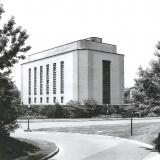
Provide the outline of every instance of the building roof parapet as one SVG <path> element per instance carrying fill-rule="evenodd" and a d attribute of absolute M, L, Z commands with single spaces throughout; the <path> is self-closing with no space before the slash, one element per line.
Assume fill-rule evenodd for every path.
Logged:
<path fill-rule="evenodd" d="M 46 58 L 54 55 L 58 55 L 59 54 L 68 52 L 76 50 L 87 49 L 92 50 L 101 51 L 109 53 L 113 53 L 115 54 L 117 53 L 117 49 L 116 45 L 109 44 L 103 43 L 102 42 L 102 38 L 95 37 L 91 37 L 89 38 L 80 40 L 63 45 L 53 48 L 39 52 L 32 54 L 28 56 L 28 61 L 33 61 L 39 59 Z"/>

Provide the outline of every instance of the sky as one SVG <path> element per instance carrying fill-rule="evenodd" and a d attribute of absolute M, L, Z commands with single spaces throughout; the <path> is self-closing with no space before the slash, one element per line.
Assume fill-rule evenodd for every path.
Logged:
<path fill-rule="evenodd" d="M 27 53 L 29 54 L 51 48 L 77 40 L 92 37 L 99 37 L 103 38 L 103 42 L 117 45 L 118 53 L 125 55 L 124 72 L 125 70 L 125 87 L 132 87 L 134 84 L 134 80 L 137 76 L 139 66 L 146 68 L 149 64 L 150 60 L 154 58 L 155 47 L 160 38 L 160 0 L 1 0 L 1 2 L 4 6 L 5 12 L 1 21 L 1 24 L 9 19 L 12 15 L 15 16 L 16 23 L 24 28 L 30 36 L 27 41 L 27 45 L 31 45 L 32 49 Z M 12 78 L 20 90 L 21 73 L 20 70 L 20 63 L 13 68 Z"/>

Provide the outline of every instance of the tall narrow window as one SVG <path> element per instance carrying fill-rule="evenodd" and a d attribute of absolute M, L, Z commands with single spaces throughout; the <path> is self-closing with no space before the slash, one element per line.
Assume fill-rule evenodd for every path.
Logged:
<path fill-rule="evenodd" d="M 36 103 L 36 96 L 34 99 L 34 103 Z"/>
<path fill-rule="evenodd" d="M 56 94 L 56 63 L 53 63 L 53 94 Z"/>
<path fill-rule="evenodd" d="M 46 102 L 49 103 L 49 97 L 46 97 Z"/>
<path fill-rule="evenodd" d="M 28 76 L 29 84 L 28 88 L 29 86 L 28 91 L 29 91 L 28 94 L 31 95 L 31 69 L 29 69 Z"/>
<path fill-rule="evenodd" d="M 28 98 L 28 103 L 31 104 L 31 97 Z"/>
<path fill-rule="evenodd" d="M 103 66 L 102 64 L 103 68 L 103 104 L 110 104 L 110 61 L 103 60 Z"/>
<path fill-rule="evenodd" d="M 43 66 L 40 66 L 40 95 L 44 94 L 43 93 Z"/>
<path fill-rule="evenodd" d="M 40 103 L 44 102 L 43 101 L 42 97 L 40 97 Z"/>
<path fill-rule="evenodd" d="M 49 94 L 49 64 L 47 64 L 46 67 L 46 94 Z"/>
<path fill-rule="evenodd" d="M 37 95 L 37 67 L 34 67 L 34 95 Z"/>
<path fill-rule="evenodd" d="M 61 61 L 60 64 L 60 71 L 61 69 L 60 74 L 60 79 L 61 83 L 60 86 L 61 84 L 60 89 L 62 95 L 64 92 L 64 61 Z"/>
<path fill-rule="evenodd" d="M 56 103 L 56 97 L 53 97 L 53 103 Z"/>
<path fill-rule="evenodd" d="M 61 103 L 64 103 L 64 97 L 61 97 Z"/>

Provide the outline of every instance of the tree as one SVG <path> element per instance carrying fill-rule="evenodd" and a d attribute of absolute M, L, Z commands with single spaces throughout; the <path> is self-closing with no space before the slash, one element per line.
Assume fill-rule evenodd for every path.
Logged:
<path fill-rule="evenodd" d="M 19 116 L 19 111 L 18 107 L 19 101 L 19 94 L 12 81 L 6 76 L 2 74 L 0 74 L 0 108 L 0 114 L 1 112 L 0 119 L 0 135 L 3 136 L 7 135 L 12 131 L 18 127 L 16 121 Z"/>
<path fill-rule="evenodd" d="M 23 53 L 27 52 L 31 47 L 29 46 L 25 46 L 25 42 L 29 36 L 28 35 L 26 31 L 26 30 L 21 29 L 23 28 L 19 26 L 17 28 L 14 17 L 11 17 L 7 23 L 3 25 L 2 29 L 0 29 L 0 137 L 6 135 L 10 135 L 8 134 L 18 127 L 17 123 L 17 119 L 19 115 L 19 111 L 17 107 L 17 106 L 20 102 L 19 97 L 19 93 L 11 79 L 10 80 L 9 76 L 11 72 L 11 68 L 15 65 L 14 64 L 18 63 L 20 59 L 24 59 L 25 57 Z M 2 18 L 1 17 L 4 12 L 3 6 L 4 5 L 0 4 L 0 19 Z"/>
<path fill-rule="evenodd" d="M 21 59 L 25 59 L 25 56 L 22 54 L 19 53 L 24 53 L 28 51 L 31 47 L 29 46 L 25 46 L 25 42 L 29 36 L 28 35 L 26 32 L 26 30 L 23 30 L 21 26 L 16 27 L 15 24 L 16 24 L 15 21 L 14 17 L 11 17 L 9 21 L 5 24 L 4 25 L 2 29 L 0 29 L 0 69 L 2 70 L 6 68 L 10 69 L 15 64 Z M 4 11 L 2 5 L 0 5 L 0 18 L 2 14 Z"/>
<path fill-rule="evenodd" d="M 155 55 L 156 59 L 151 61 L 151 62 L 148 68 L 145 70 L 141 67 L 139 68 L 138 77 L 135 81 L 135 90 L 133 94 L 134 101 L 138 104 L 141 104 L 141 107 L 138 108 L 141 110 L 147 109 L 146 113 L 150 111 L 152 111 L 156 112 L 160 110 L 160 72 L 160 60 L 159 47 L 157 47 L 157 49 L 154 55 Z M 142 105 L 143 103 L 143 107 Z"/>

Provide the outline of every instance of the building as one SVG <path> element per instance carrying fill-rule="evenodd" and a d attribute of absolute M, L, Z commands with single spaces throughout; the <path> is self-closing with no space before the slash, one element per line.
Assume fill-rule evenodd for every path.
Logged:
<path fill-rule="evenodd" d="M 22 64 L 21 67 L 22 84 L 21 88 L 22 94 L 22 100 L 23 104 L 39 105 L 40 104 L 53 104 L 57 102 L 61 104 L 65 104 L 71 100 L 75 100 L 81 102 L 85 99 L 94 99 L 100 104 L 123 104 L 124 100 L 124 55 L 120 54 L 117 54 L 117 50 L 115 45 L 108 44 L 102 43 L 102 39 L 97 37 L 93 37 L 81 40 L 80 40 L 60 46 L 30 55 L 28 57 L 28 62 Z"/>

